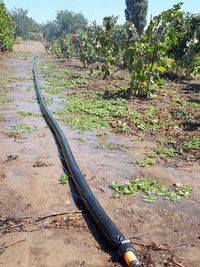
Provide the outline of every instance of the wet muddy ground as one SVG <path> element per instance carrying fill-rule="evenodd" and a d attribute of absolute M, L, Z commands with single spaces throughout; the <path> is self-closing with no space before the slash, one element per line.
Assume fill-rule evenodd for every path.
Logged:
<path fill-rule="evenodd" d="M 0 65 L 1 89 L 1 99 L 7 99 L 0 106 L 1 121 L 0 148 L 0 266 L 35 266 L 39 267 L 62 266 L 100 266 L 127 266 L 123 263 L 119 263 L 117 258 L 104 248 L 95 231 L 95 227 L 88 222 L 86 210 L 81 211 L 81 206 L 77 207 L 74 202 L 76 195 L 72 196 L 69 184 L 61 185 L 58 178 L 63 174 L 63 170 L 58 151 L 53 137 L 44 120 L 41 116 L 22 116 L 19 112 L 29 112 L 40 113 L 39 107 L 34 99 L 35 95 L 32 77 L 33 56 L 37 55 L 40 61 L 45 59 L 44 48 L 39 44 L 28 44 L 24 47 L 15 47 L 16 52 L 1 56 Z M 143 158 L 145 147 L 155 147 L 156 145 L 153 140 L 141 142 L 137 141 L 133 143 L 130 137 L 112 133 L 108 128 L 105 136 L 96 136 L 97 131 L 88 131 L 81 133 L 77 130 L 72 130 L 60 121 L 59 123 L 70 145 L 77 163 L 93 193 L 110 217 L 121 231 L 134 245 L 143 266 L 180 266 L 195 267 L 199 266 L 200 256 L 200 198 L 199 194 L 200 184 L 199 173 L 200 167 L 197 162 L 183 162 L 179 165 L 159 163 L 144 169 L 134 162 Z M 152 178 L 161 179 L 169 188 L 173 183 L 191 186 L 193 190 L 191 197 L 187 199 L 183 199 L 180 203 L 168 201 L 161 198 L 155 203 L 150 204 L 143 201 L 141 197 L 124 196 L 118 199 L 112 198 L 111 182 L 125 183 L 135 176 L 142 178 Z M 23 123 L 31 127 L 31 133 L 14 134 L 7 132 L 15 125 Z M 124 149 L 112 150 L 97 150 L 95 145 L 107 143 L 114 143 Z M 56 108 L 56 97 L 53 105 L 49 105 L 50 110 Z M 76 140 L 81 136 L 86 142 Z M 43 84 L 41 78 L 39 83 Z"/>

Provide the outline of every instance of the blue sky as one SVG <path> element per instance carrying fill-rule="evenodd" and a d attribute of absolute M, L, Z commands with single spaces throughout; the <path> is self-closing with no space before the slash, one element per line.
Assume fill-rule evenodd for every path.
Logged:
<path fill-rule="evenodd" d="M 125 4 L 125 0 L 63 0 L 3 0 L 9 10 L 13 9 L 14 7 L 28 9 L 29 11 L 28 15 L 40 23 L 45 23 L 46 21 L 53 20 L 56 15 L 56 11 L 61 10 L 67 10 L 75 12 L 82 12 L 84 16 L 88 19 L 89 23 L 96 20 L 98 24 L 101 24 L 103 17 L 111 15 L 119 16 L 118 23 L 124 23 L 125 19 L 124 14 Z M 149 0 L 148 15 L 147 19 L 149 20 L 151 14 L 154 16 L 159 14 L 161 12 L 170 8 L 181 1 L 169 0 Z M 182 9 L 184 11 L 194 13 L 200 13 L 200 0 L 183 0 L 184 3 Z"/>

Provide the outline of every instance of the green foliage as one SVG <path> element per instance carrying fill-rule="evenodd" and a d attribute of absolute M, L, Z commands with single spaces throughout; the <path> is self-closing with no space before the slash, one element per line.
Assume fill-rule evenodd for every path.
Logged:
<path fill-rule="evenodd" d="M 30 116 L 38 117 L 42 116 L 38 113 L 30 112 L 19 111 L 16 113 L 22 116 Z"/>
<path fill-rule="evenodd" d="M 16 8 L 11 11 L 11 16 L 14 21 L 15 21 L 16 25 L 15 31 L 15 35 L 18 36 L 22 37 L 24 39 L 29 39 L 29 32 L 40 32 L 41 30 L 41 25 L 40 25 L 35 21 L 32 18 L 28 17 L 28 10 L 26 10 L 22 8 Z"/>
<path fill-rule="evenodd" d="M 171 22 L 182 13 L 179 10 L 181 6 L 180 2 L 177 6 L 175 4 L 173 8 L 161 13 L 160 15 L 153 18 L 150 23 L 144 35 L 130 46 L 128 68 L 131 73 L 132 73 L 130 86 L 133 94 L 146 97 L 150 94 L 151 87 L 155 88 L 154 87 L 160 83 L 159 73 L 166 71 L 166 67 L 160 66 L 158 63 L 159 58 L 165 57 L 165 53 L 177 40 L 176 34 L 175 32 L 172 39 L 166 38 L 171 32 Z"/>
<path fill-rule="evenodd" d="M 155 160 L 147 159 L 146 159 L 143 161 L 137 160 L 136 163 L 137 164 L 141 166 L 142 167 L 147 167 L 155 164 Z"/>
<path fill-rule="evenodd" d="M 16 124 L 11 125 L 11 126 L 13 130 L 9 130 L 8 133 L 18 134 L 25 133 L 31 133 L 32 131 L 32 127 L 26 125 L 26 123 L 21 123 L 23 124 L 19 124 L 15 125 Z"/>
<path fill-rule="evenodd" d="M 7 162 L 12 161 L 20 157 L 18 156 L 20 155 L 11 155 L 13 154 L 7 156 Z"/>
<path fill-rule="evenodd" d="M 67 183 L 68 183 L 69 177 L 67 174 L 62 174 L 59 179 L 59 182 L 63 185 Z"/>
<path fill-rule="evenodd" d="M 50 42 L 47 43 L 45 47 L 48 53 L 52 53 L 56 55 L 58 57 L 64 57 L 69 58 L 72 53 L 74 49 L 73 43 L 72 42 L 71 35 L 67 34 L 58 39 L 53 38 Z"/>
<path fill-rule="evenodd" d="M 81 141 L 82 142 L 86 142 L 86 139 L 85 139 L 81 137 L 74 137 L 73 140 Z"/>
<path fill-rule="evenodd" d="M 111 66 L 115 63 L 116 59 L 114 56 L 114 46 L 112 42 L 112 36 L 114 27 L 117 21 L 117 17 L 112 16 L 110 17 L 105 17 L 103 20 L 103 24 L 98 35 L 96 40 L 96 44 L 95 49 L 96 47 L 96 52 L 99 56 L 103 57 L 104 63 L 101 67 L 101 70 L 103 74 L 103 78 L 107 78 L 111 73 Z"/>
<path fill-rule="evenodd" d="M 147 157 L 151 158 L 155 158 L 156 156 L 155 152 L 146 151 L 145 153 Z"/>
<path fill-rule="evenodd" d="M 170 39 L 173 33 L 176 32 L 177 38 L 176 43 L 172 44 L 167 51 L 167 55 L 175 60 L 177 66 L 176 70 L 181 74 L 186 73 L 184 74 L 194 73 L 196 76 L 200 71 L 200 34 L 199 35 L 200 29 L 200 15 L 191 14 L 187 13 L 183 13 L 175 19 L 172 24 L 172 32 L 171 36 L 169 34 Z"/>
<path fill-rule="evenodd" d="M 185 150 L 198 149 L 199 151 L 200 147 L 200 137 L 196 136 L 193 136 L 189 141 L 183 143 L 182 148 Z"/>
<path fill-rule="evenodd" d="M 0 51 L 11 51 L 13 47 L 14 41 L 14 36 L 15 24 L 8 12 L 6 8 L 4 3 L 1 0 L 0 3 Z"/>
<path fill-rule="evenodd" d="M 141 192 L 147 193 L 145 194 L 147 195 L 142 195 L 143 201 L 149 203 L 154 203 L 158 200 L 158 196 L 164 196 L 165 200 L 170 200 L 175 202 L 179 202 L 180 201 L 182 197 L 187 198 L 191 195 L 192 189 L 191 187 L 175 187 L 175 190 L 171 191 L 167 190 L 164 186 L 163 182 L 159 180 L 154 179 L 146 180 L 140 180 L 136 178 L 132 182 L 128 182 L 124 184 L 118 184 L 117 182 L 113 182 L 113 188 L 117 193 L 113 194 L 113 197 L 116 198 L 120 197 L 122 195 L 127 195 L 136 196 Z"/>
<path fill-rule="evenodd" d="M 136 138 L 132 138 L 131 141 L 144 141 L 144 137 L 138 137 Z"/>
<path fill-rule="evenodd" d="M 14 99 L 11 99 L 8 98 L 4 99 L 0 99 L 0 103 L 2 104 L 13 103 L 14 101 Z"/>
<path fill-rule="evenodd" d="M 144 32 L 143 31 L 146 24 L 146 20 L 148 5 L 148 0 L 126 0 L 126 6 L 125 13 L 126 21 L 128 21 L 132 22 L 135 26 L 139 35 L 140 35 Z"/>
<path fill-rule="evenodd" d="M 115 144 L 111 143 L 107 144 L 99 144 L 95 147 L 98 149 L 105 149 L 114 150 L 118 148 Z"/>
<path fill-rule="evenodd" d="M 47 22 L 47 24 L 43 26 L 43 32 L 45 39 L 49 40 L 55 37 L 57 38 L 62 37 L 67 34 L 74 34 L 87 26 L 87 20 L 81 13 L 77 13 L 71 12 L 67 10 L 60 10 L 62 11 L 57 11 L 56 19 L 52 22 Z"/>
<path fill-rule="evenodd" d="M 62 120 L 68 123 L 72 130 L 73 129 L 81 129 L 82 131 L 87 130 L 101 129 L 109 126 L 108 120 L 100 118 L 96 116 L 90 116 L 84 115 L 86 116 L 75 116 L 64 119 Z"/>
<path fill-rule="evenodd" d="M 87 26 L 87 20 L 81 13 L 77 13 L 71 12 L 67 10 L 60 10 L 62 11 L 58 11 L 56 17 L 56 22 L 59 28 L 60 32 L 61 35 L 70 33 L 73 34 L 77 32 L 75 31 L 82 29 L 86 26 Z"/>
<path fill-rule="evenodd" d="M 89 39 L 88 33 L 87 32 L 83 32 L 78 35 L 79 51 L 80 57 L 80 61 L 83 62 L 85 69 L 89 64 L 94 63 L 95 63 L 96 57 L 95 53 L 95 49 L 93 45 Z"/>
<path fill-rule="evenodd" d="M 158 147 L 154 150 L 160 155 L 164 154 L 170 157 L 173 157 L 177 155 L 177 154 L 174 149 L 175 148 L 168 148 L 162 147 Z"/>

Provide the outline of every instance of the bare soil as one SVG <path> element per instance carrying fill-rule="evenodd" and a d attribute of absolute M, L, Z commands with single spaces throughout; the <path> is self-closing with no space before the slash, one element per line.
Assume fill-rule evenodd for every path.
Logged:
<path fill-rule="evenodd" d="M 0 133 L 0 265 L 8 267 L 23 266 L 51 267 L 56 266 L 84 267 L 95 266 L 127 266 L 122 262 L 118 262 L 117 257 L 108 251 L 107 247 L 96 232 L 95 226 L 88 221 L 86 211 L 81 209 L 81 205 L 74 202 L 75 197 L 71 192 L 69 184 L 63 185 L 59 183 L 59 178 L 63 173 L 62 166 L 54 139 L 43 118 L 22 116 L 16 113 L 22 111 L 40 113 L 38 103 L 29 100 L 35 96 L 32 78 L 33 55 L 44 57 L 44 48 L 41 43 L 26 42 L 15 47 L 15 52 L 0 56 L 0 77 L 9 76 L 6 83 L 2 87 L 2 91 L 9 89 L 5 97 L 15 101 L 0 105 L 0 114 L 2 115 Z M 98 142 L 105 142 L 104 137 L 97 137 L 95 132 L 86 132 L 82 135 L 88 142 L 78 142 L 72 138 L 79 136 L 79 131 L 73 131 L 60 121 L 60 125 L 68 140 L 74 156 L 83 174 L 86 174 L 86 180 L 97 199 L 113 221 L 127 238 L 131 240 L 137 251 L 138 256 L 143 266 L 177 266 L 198 267 L 200 260 L 200 199 L 199 194 L 200 182 L 199 175 L 200 167 L 198 161 L 182 161 L 178 162 L 161 160 L 156 164 L 147 168 L 143 168 L 135 164 L 136 159 L 142 159 L 146 146 L 154 148 L 156 144 L 151 134 L 144 142 L 131 142 L 131 137 L 120 134 L 114 134 L 108 129 L 106 133 L 106 141 L 113 142 L 130 148 L 124 151 L 119 150 L 109 151 L 97 150 L 94 145 Z M 192 196 L 178 203 L 160 199 L 154 204 L 144 203 L 140 197 L 123 196 L 117 200 L 111 197 L 113 192 L 109 187 L 114 180 L 123 183 L 135 176 L 160 179 L 169 187 L 174 183 L 188 185 L 193 188 Z M 12 124 L 25 123 L 34 129 L 32 133 L 15 135 L 8 133 Z M 16 159 L 8 160 L 9 155 L 19 155 Z M 100 80 L 100 84 L 108 82 L 112 84 L 113 80 L 107 81 Z M 125 81 L 119 81 L 119 85 Z"/>

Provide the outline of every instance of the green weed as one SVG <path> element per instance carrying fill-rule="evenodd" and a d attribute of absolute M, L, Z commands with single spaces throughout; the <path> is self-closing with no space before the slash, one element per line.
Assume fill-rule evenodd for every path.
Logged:
<path fill-rule="evenodd" d="M 22 77 L 13 77 L 14 80 L 21 81 L 25 81 L 30 80 L 30 78 Z"/>
<path fill-rule="evenodd" d="M 100 119 L 99 117 L 95 116 L 88 116 L 84 115 L 86 116 L 75 116 L 63 119 L 62 120 L 68 123 L 71 129 L 80 129 L 84 131 L 85 130 L 90 130 L 101 129 L 109 126 L 109 122 L 105 119 Z"/>
<path fill-rule="evenodd" d="M 151 158 L 155 158 L 156 157 L 156 153 L 154 152 L 146 151 L 145 153 L 147 157 Z"/>
<path fill-rule="evenodd" d="M 67 174 L 62 174 L 59 179 L 59 182 L 63 185 L 67 183 L 68 183 L 69 177 Z"/>
<path fill-rule="evenodd" d="M 26 125 L 26 123 L 21 124 L 15 125 L 16 124 L 11 125 L 11 126 L 13 130 L 9 130 L 8 133 L 18 134 L 25 133 L 32 133 L 32 127 Z"/>
<path fill-rule="evenodd" d="M 135 137 L 137 138 L 132 138 L 131 141 L 144 141 L 144 137 Z"/>
<path fill-rule="evenodd" d="M 14 101 L 14 99 L 8 99 L 10 98 L 6 99 L 0 99 L 0 103 L 2 104 L 13 103 Z"/>
<path fill-rule="evenodd" d="M 99 137 L 106 135 L 105 133 L 101 132 L 102 133 L 97 133 L 96 136 Z"/>
<path fill-rule="evenodd" d="M 113 182 L 112 185 L 113 185 L 113 189 L 118 193 L 113 193 L 113 197 L 116 198 L 120 197 L 122 195 L 126 195 L 137 196 L 137 195 L 142 192 L 146 195 L 142 195 L 143 201 L 146 202 L 150 203 L 154 203 L 158 200 L 158 196 L 163 196 L 166 200 L 170 200 L 176 202 L 180 201 L 182 197 L 186 198 L 190 196 L 192 191 L 192 187 L 175 187 L 175 191 L 170 191 L 165 188 L 163 183 L 159 180 L 153 179 L 147 180 L 140 180 L 136 178 L 132 182 L 128 182 L 124 184 L 118 184 L 117 182 Z"/>
<path fill-rule="evenodd" d="M 164 154 L 170 157 L 173 157 L 177 155 L 176 150 L 175 152 L 174 148 L 166 148 L 162 147 L 158 147 L 154 150 L 158 153 L 157 154 L 161 155 Z"/>
<path fill-rule="evenodd" d="M 186 150 L 196 149 L 200 149 L 200 138 L 197 136 L 193 136 L 188 142 L 184 142 L 182 146 L 183 149 Z"/>
<path fill-rule="evenodd" d="M 118 148 L 118 146 L 114 145 L 116 144 L 110 143 L 108 144 L 99 144 L 95 147 L 98 149 L 105 149 L 114 150 Z"/>
<path fill-rule="evenodd" d="M 82 142 L 86 142 L 86 139 L 85 139 L 81 137 L 74 137 L 73 140 L 81 141 Z"/>
<path fill-rule="evenodd" d="M 177 142 L 175 140 L 161 139 L 160 139 L 157 141 L 161 144 L 174 144 Z"/>
<path fill-rule="evenodd" d="M 38 117 L 42 116 L 38 113 L 30 112 L 27 112 L 19 111 L 16 113 L 22 116 L 30 116 Z"/>
<path fill-rule="evenodd" d="M 147 167 L 155 164 L 155 160 L 146 159 L 143 161 L 137 160 L 136 163 L 137 164 L 141 166 L 142 167 Z"/>
<path fill-rule="evenodd" d="M 7 162 L 17 159 L 19 156 L 20 155 L 8 155 L 7 158 Z"/>

